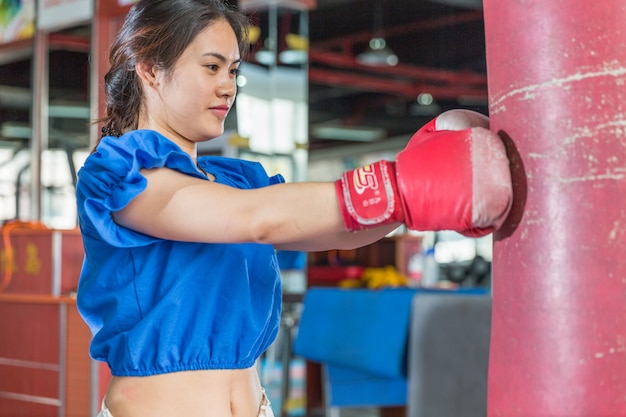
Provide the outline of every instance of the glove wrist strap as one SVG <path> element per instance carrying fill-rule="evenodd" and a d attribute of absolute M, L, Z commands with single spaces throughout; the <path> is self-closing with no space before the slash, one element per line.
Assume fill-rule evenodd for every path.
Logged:
<path fill-rule="evenodd" d="M 344 173 L 335 184 L 343 219 L 348 231 L 362 230 L 375 226 L 404 221 L 401 201 L 397 189 L 395 175 L 395 163 L 388 161 L 380 161 Z"/>

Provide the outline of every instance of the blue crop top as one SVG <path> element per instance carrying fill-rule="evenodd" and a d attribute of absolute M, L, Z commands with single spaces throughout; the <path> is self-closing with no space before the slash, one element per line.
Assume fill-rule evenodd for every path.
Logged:
<path fill-rule="evenodd" d="M 144 168 L 167 167 L 198 178 L 207 178 L 197 170 L 193 160 L 175 144 L 154 131 L 140 130 L 128 133 L 119 138 L 104 137 L 78 173 L 77 194 L 78 214 L 85 252 L 85 257 L 79 283 L 77 303 L 80 313 L 94 334 L 89 352 L 94 359 L 107 362 L 114 376 L 144 376 L 177 371 L 211 369 L 240 369 L 250 367 L 275 339 L 278 330 L 281 305 L 280 275 L 275 251 L 272 246 L 252 243 L 232 244 L 200 244 L 159 239 L 116 225 L 110 213 L 120 210 L 145 189 L 146 181 L 139 170 Z M 258 188 L 284 181 L 280 175 L 269 177 L 259 163 L 216 156 L 198 157 L 198 163 L 205 171 L 214 175 L 216 182 L 243 189 Z"/>

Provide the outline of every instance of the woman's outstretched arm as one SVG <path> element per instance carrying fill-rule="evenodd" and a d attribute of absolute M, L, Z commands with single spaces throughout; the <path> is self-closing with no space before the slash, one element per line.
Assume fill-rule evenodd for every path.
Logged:
<path fill-rule="evenodd" d="M 220 242 L 224 243 L 249 242 L 272 244 L 282 249 L 315 251 L 336 248 L 352 248 L 362 246 L 378 240 L 400 225 L 399 223 L 357 232 L 348 232 L 342 219 L 334 183 L 311 182 L 279 184 L 251 190 L 241 190 L 224 185 L 191 177 L 173 170 L 161 168 L 142 171 L 149 183 L 147 188 L 124 209 L 114 214 L 115 220 L 121 225 L 146 234 L 165 239 L 198 242 Z"/>

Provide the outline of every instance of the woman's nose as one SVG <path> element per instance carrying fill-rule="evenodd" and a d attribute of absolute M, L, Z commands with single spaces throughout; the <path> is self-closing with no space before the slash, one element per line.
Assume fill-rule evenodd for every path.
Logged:
<path fill-rule="evenodd" d="M 232 77 L 224 77 L 221 81 L 219 87 L 219 94 L 225 96 L 233 96 L 236 94 L 237 88 L 236 79 Z"/>

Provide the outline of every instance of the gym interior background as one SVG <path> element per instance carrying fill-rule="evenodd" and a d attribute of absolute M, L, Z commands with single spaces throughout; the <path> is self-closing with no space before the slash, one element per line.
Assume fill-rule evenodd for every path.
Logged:
<path fill-rule="evenodd" d="M 107 44 L 133 1 L 113 0 L 33 1 L 1 2 L 0 11 L 7 17 L 0 45 L 0 219 L 3 225 L 0 308 L 0 416 L 96 416 L 108 370 L 85 357 L 89 336 L 75 311 L 74 294 L 81 258 L 80 236 L 76 233 L 74 190 L 76 174 L 99 132 L 92 122 L 98 114 Z M 482 5 L 480 0 L 242 0 L 232 2 L 252 17 L 251 51 L 242 69 L 236 106 L 227 121 L 225 135 L 201 147 L 199 152 L 260 160 L 270 173 L 280 172 L 290 181 L 336 179 L 341 172 L 381 158 L 392 159 L 417 129 L 439 113 L 452 108 L 467 108 L 487 114 L 487 86 Z M 439 371 L 421 366 L 406 353 L 421 343 L 411 319 L 414 295 L 426 292 L 454 294 L 454 304 L 468 294 L 489 296 L 492 238 L 468 239 L 454 233 L 416 233 L 400 229 L 378 244 L 355 251 L 333 251 L 312 254 L 279 253 L 284 275 L 285 305 L 280 336 L 259 365 L 277 416 L 300 415 L 420 415 L 419 407 L 429 407 L 446 416 L 445 402 L 481 413 L 484 409 L 485 341 L 488 336 L 489 306 L 453 305 L 468 310 L 475 321 L 464 328 L 479 340 L 465 349 L 475 356 L 471 367 L 458 353 L 451 381 L 440 382 L 446 389 L 437 405 L 414 400 L 428 390 L 438 391 L 436 380 L 428 384 L 409 375 Z M 320 305 L 346 319 L 324 321 L 323 313 L 313 323 L 305 314 L 308 294 L 309 315 Z M 327 350 L 351 352 L 345 356 L 310 350 L 309 346 L 331 343 Z M 456 348 L 452 342 L 440 339 L 439 345 L 421 348 L 427 352 Z M 301 319 L 324 332 L 301 330 Z M 365 356 L 351 351 L 355 345 L 368 346 Z M 385 337 L 390 322 L 397 337 Z M 346 334 L 345 328 L 370 329 Z M 348 311 L 341 305 L 352 305 L 356 310 Z M 444 319 L 450 314 L 437 309 Z"/>

